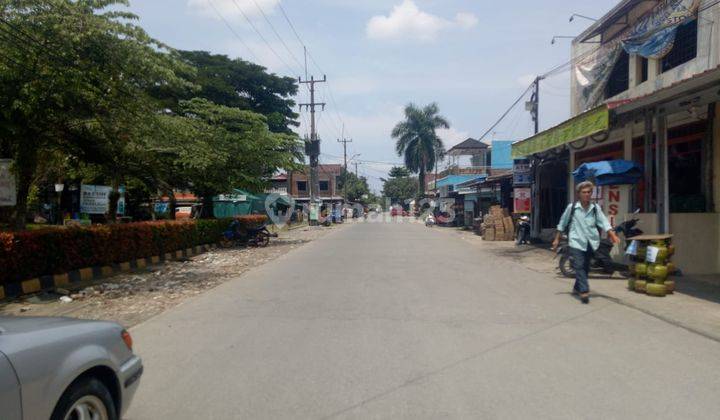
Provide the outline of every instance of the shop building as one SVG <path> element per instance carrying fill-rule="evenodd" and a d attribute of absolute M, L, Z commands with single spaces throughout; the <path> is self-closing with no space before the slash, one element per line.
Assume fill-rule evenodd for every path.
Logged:
<path fill-rule="evenodd" d="M 549 237 L 561 211 L 574 197 L 573 171 L 583 163 L 620 159 L 635 161 L 645 170 L 643 180 L 635 185 L 607 186 L 599 192 L 598 201 L 616 224 L 625 220 L 634 209 L 640 209 L 640 228 L 647 233 L 672 233 L 677 250 L 675 261 L 684 272 L 694 274 L 720 273 L 720 149 L 720 112 L 720 32 L 714 23 L 720 22 L 720 4 L 713 0 L 632 1 L 625 0 L 573 41 L 571 118 L 559 125 L 513 145 L 513 157 L 529 157 L 533 172 L 533 230 L 536 236 Z"/>

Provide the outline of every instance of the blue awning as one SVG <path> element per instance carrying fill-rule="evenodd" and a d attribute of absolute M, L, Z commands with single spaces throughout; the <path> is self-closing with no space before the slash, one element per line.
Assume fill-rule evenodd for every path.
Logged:
<path fill-rule="evenodd" d="M 587 181 L 591 181 L 598 186 L 609 185 L 637 184 L 644 174 L 641 166 L 633 161 L 621 160 L 613 160 L 611 161 L 604 161 L 588 163 L 583 164 L 573 172 L 573 176 L 576 183 Z"/>

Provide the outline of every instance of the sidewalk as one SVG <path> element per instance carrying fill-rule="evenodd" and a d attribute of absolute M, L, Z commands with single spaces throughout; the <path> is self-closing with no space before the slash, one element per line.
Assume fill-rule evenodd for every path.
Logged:
<path fill-rule="evenodd" d="M 676 292 L 663 298 L 659 298 L 633 292 L 627 289 L 627 279 L 616 273 L 612 277 L 596 274 L 590 275 L 591 296 L 603 297 L 625 306 L 630 307 L 674 325 L 720 342 L 720 276 L 693 276 L 675 277 L 676 285 Z M 570 292 L 573 281 L 562 276 L 557 268 L 557 260 L 553 251 L 534 246 L 517 246 L 512 242 L 488 242 L 471 232 L 456 229 L 438 228 L 439 232 L 457 236 L 488 253 L 516 262 L 534 271 L 548 274 L 553 281 L 566 283 Z"/>

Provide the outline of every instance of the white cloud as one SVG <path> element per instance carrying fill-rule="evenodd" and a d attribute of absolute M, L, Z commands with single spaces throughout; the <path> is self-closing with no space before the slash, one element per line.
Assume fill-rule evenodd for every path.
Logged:
<path fill-rule="evenodd" d="M 281 0 L 188 0 L 187 5 L 191 12 L 207 17 L 219 19 L 217 14 L 220 13 L 224 18 L 232 20 L 243 19 L 242 12 L 250 18 L 261 15 L 258 5 L 267 14 L 272 12 Z"/>
<path fill-rule="evenodd" d="M 459 26 L 465 29 L 470 29 L 478 24 L 478 18 L 474 14 L 465 12 L 461 12 L 456 14 L 456 18 L 455 20 Z"/>
<path fill-rule="evenodd" d="M 447 129 L 438 129 L 437 132 L 438 136 L 442 139 L 446 149 L 448 149 L 455 145 L 456 145 L 470 137 L 469 133 L 465 131 L 460 131 L 453 127 Z"/>
<path fill-rule="evenodd" d="M 381 15 L 372 17 L 367 23 L 366 32 L 367 36 L 372 39 L 414 39 L 422 41 L 433 41 L 441 31 L 455 26 L 465 29 L 475 26 L 478 20 L 473 14 L 463 12 L 456 14 L 456 20 L 452 21 L 420 10 L 413 0 L 403 0 L 402 4 L 396 5 L 388 16 Z"/>

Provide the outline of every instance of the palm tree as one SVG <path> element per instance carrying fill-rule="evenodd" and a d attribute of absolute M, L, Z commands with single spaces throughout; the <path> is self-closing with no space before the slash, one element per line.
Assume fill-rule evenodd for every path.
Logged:
<path fill-rule="evenodd" d="M 392 138 L 397 139 L 396 150 L 399 156 L 403 156 L 405 165 L 411 172 L 419 174 L 419 191 L 420 197 L 425 197 L 425 173 L 433 169 L 439 152 L 445 150 L 441 139 L 436 135 L 436 128 L 449 128 L 449 122 L 442 116 L 438 114 L 439 110 L 437 103 L 432 103 L 422 108 L 422 109 L 411 103 L 404 108 L 405 120 L 397 124 L 392 131 Z"/>

